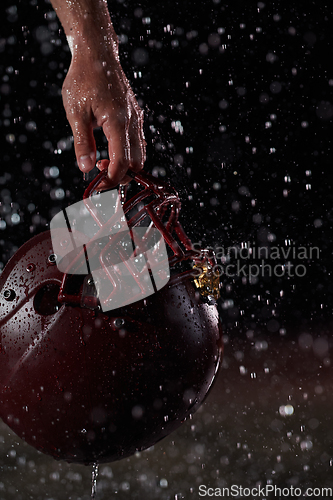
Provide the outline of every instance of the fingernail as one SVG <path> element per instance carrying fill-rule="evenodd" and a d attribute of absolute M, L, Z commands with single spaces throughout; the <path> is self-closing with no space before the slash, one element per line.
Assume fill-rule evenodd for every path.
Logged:
<path fill-rule="evenodd" d="M 88 155 L 84 155 L 79 158 L 79 168 L 83 171 L 90 171 L 94 166 L 95 155 L 96 154 L 92 153 Z"/>

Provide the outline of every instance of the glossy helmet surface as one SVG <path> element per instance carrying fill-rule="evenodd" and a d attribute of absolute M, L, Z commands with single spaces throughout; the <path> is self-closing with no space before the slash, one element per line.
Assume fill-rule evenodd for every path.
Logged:
<path fill-rule="evenodd" d="M 197 409 L 205 397 L 216 375 L 222 352 L 220 323 L 214 299 L 219 291 L 216 279 L 209 271 L 215 258 L 204 251 L 194 251 L 178 220 L 180 204 L 177 194 L 172 188 L 147 174 L 140 173 L 131 175 L 140 187 L 131 199 L 120 198 L 129 229 L 137 227 L 146 219 L 161 232 L 167 245 L 171 277 L 165 286 L 145 298 L 116 309 L 106 311 L 101 307 L 90 275 L 61 272 L 57 265 L 50 231 L 39 234 L 25 243 L 9 261 L 0 277 L 0 416 L 20 437 L 39 450 L 59 459 L 86 464 L 118 460 L 151 446 L 174 430 Z M 89 186 L 84 196 L 88 210 L 97 215 L 91 205 L 91 195 L 103 177 L 103 171 Z M 77 268 L 84 266 L 86 254 L 82 251 L 75 261 Z M 96 225 L 100 228 L 110 223 L 97 216 Z M 107 255 L 106 250 L 100 259 L 102 268 Z M 193 264 L 198 266 L 195 279 L 193 275 Z"/>

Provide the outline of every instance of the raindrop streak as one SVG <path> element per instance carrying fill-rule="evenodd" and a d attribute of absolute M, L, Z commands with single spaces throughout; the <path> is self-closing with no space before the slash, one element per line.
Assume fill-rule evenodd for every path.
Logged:
<path fill-rule="evenodd" d="M 91 500 L 95 500 L 96 491 L 97 483 L 97 479 L 99 471 L 99 466 L 96 462 L 93 466 L 92 471 L 92 485 L 91 496 Z"/>

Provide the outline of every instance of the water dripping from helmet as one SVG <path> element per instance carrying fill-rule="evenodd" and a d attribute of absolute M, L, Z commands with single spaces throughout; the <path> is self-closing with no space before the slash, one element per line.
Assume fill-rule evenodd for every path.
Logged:
<path fill-rule="evenodd" d="M 99 470 L 99 465 L 96 463 L 94 463 L 92 469 L 92 483 L 91 496 L 91 500 L 95 500 L 96 496 L 97 481 Z"/>

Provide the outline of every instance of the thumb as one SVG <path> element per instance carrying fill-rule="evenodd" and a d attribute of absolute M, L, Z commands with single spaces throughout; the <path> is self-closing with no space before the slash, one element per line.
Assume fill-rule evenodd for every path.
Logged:
<path fill-rule="evenodd" d="M 81 115 L 78 117 L 70 119 L 68 120 L 72 129 L 74 141 L 74 146 L 77 162 L 79 167 L 82 172 L 88 172 L 94 168 L 96 161 L 96 145 L 93 133 L 92 121 L 87 117 L 85 118 Z"/>

